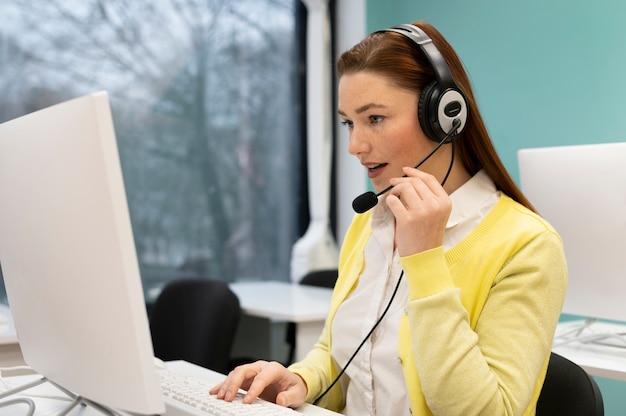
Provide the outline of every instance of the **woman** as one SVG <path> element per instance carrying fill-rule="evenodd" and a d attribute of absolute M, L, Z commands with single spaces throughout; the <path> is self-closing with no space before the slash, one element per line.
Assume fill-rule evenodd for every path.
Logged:
<path fill-rule="evenodd" d="M 340 117 L 350 131 L 349 150 L 364 166 L 380 201 L 374 208 L 354 217 L 341 251 L 338 276 L 326 326 L 317 344 L 304 360 L 285 368 L 277 363 L 258 362 L 236 368 L 211 393 L 230 401 L 239 387 L 247 390 L 245 401 L 259 396 L 285 406 L 296 407 L 307 401 L 350 415 L 533 415 L 547 367 L 554 330 L 564 301 L 567 275 L 561 239 L 549 225 L 539 217 L 511 179 L 496 154 L 481 117 L 462 64 L 450 45 L 433 27 L 420 21 L 372 34 L 338 58 L 338 105 Z"/>

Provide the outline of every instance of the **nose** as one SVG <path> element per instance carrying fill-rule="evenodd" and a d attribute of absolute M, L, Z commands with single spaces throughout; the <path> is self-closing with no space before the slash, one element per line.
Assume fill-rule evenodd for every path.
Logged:
<path fill-rule="evenodd" d="M 353 127 L 349 134 L 349 139 L 348 152 L 352 155 L 357 156 L 363 153 L 368 152 L 370 148 L 370 144 L 365 134 L 357 128 Z"/>

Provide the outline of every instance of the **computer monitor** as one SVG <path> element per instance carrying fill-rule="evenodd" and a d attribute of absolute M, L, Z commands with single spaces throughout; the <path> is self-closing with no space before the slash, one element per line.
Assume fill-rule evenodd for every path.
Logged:
<path fill-rule="evenodd" d="M 165 409 L 154 359 L 149 328 L 108 97 L 106 93 L 99 92 L 50 107 L 0 125 L 0 256 L 9 303 L 24 360 L 35 371 L 54 383 L 88 400 L 109 408 L 141 414 L 163 413 Z"/>
<path fill-rule="evenodd" d="M 543 217 L 550 222 L 563 239 L 569 275 L 568 286 L 563 313 L 592 318 L 626 321 L 626 143 L 595 144 L 524 149 L 518 152 L 520 180 L 522 190 Z"/>

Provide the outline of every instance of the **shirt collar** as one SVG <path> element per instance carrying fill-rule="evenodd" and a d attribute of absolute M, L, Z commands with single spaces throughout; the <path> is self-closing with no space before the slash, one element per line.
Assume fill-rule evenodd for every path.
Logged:
<path fill-rule="evenodd" d="M 481 208 L 485 200 L 491 197 L 497 190 L 493 181 L 483 169 L 482 169 L 460 187 L 453 192 L 450 196 L 452 204 L 452 210 L 446 228 L 451 228 L 458 224 Z"/>

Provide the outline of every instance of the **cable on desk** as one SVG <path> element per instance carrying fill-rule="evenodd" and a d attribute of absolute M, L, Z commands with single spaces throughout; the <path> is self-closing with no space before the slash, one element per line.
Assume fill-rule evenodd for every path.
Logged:
<path fill-rule="evenodd" d="M 35 404 L 33 400 L 26 398 L 14 398 L 16 399 L 12 399 L 4 401 L 5 402 L 0 402 L 0 408 L 5 407 L 6 407 L 18 404 L 27 404 L 27 405 L 29 409 L 27 414 L 26 412 L 26 416 L 30 416 L 34 415 L 35 408 Z"/>
<path fill-rule="evenodd" d="M 577 323 L 561 330 L 556 330 L 553 342 L 553 348 L 574 343 L 579 343 L 604 344 L 614 346 L 621 348 L 626 348 L 626 332 L 614 332 L 608 331 L 594 332 L 596 322 L 599 321 L 595 318 L 587 318 L 581 323 Z M 619 345 L 606 341 L 611 339 L 619 341 Z"/>
<path fill-rule="evenodd" d="M 57 415 L 60 416 L 64 416 L 66 415 L 78 405 L 81 404 L 81 398 L 80 396 L 76 396 L 71 402 L 62 412 Z"/>
<path fill-rule="evenodd" d="M 9 371 L 25 370 L 32 371 L 30 366 L 16 366 L 12 367 L 0 367 L 0 383 L 4 388 L 0 390 L 0 399 L 29 389 L 37 385 L 47 382 L 47 379 L 43 378 L 37 380 L 33 382 L 18 386 L 15 386 L 7 382 L 6 378 L 2 372 Z M 22 393 L 24 395 L 33 398 L 37 398 L 55 400 L 71 401 L 71 398 L 57 394 Z M 64 390 L 63 392 L 67 394 Z"/>
<path fill-rule="evenodd" d="M 603 344 L 603 341 L 610 339 L 614 339 L 619 340 L 624 347 L 626 347 L 626 331 L 621 333 L 599 333 L 576 337 L 558 341 L 557 337 L 553 343 L 553 347 L 559 347 L 571 343 L 590 343 Z M 612 344 L 606 344 L 610 345 L 616 346 Z"/>

